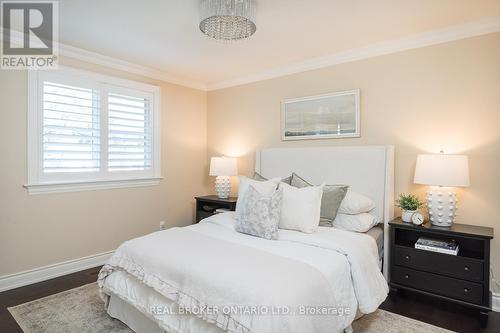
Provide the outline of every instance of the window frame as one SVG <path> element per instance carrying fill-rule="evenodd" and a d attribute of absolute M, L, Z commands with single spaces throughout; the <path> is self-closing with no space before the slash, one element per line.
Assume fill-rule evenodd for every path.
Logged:
<path fill-rule="evenodd" d="M 64 66 L 59 66 L 59 70 L 28 70 L 28 87 L 27 166 L 28 171 L 26 188 L 30 194 L 78 191 L 101 189 L 157 185 L 161 179 L 161 163 L 160 88 L 156 86 Z M 101 133 L 100 168 L 98 172 L 62 174 L 48 174 L 43 172 L 43 81 L 48 81 L 65 84 L 97 89 L 100 95 L 100 129 Z M 108 135 L 108 110 L 107 106 L 108 92 L 124 92 L 135 96 L 148 98 L 150 103 L 151 123 L 151 131 L 152 167 L 147 170 L 121 171 L 108 171 L 107 165 L 108 157 L 107 139 Z"/>

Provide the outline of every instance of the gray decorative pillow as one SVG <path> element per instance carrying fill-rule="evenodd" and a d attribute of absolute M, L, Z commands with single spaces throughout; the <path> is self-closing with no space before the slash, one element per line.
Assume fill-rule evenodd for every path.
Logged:
<path fill-rule="evenodd" d="M 333 221 L 337 215 L 338 210 L 342 201 L 347 193 L 348 186 L 344 185 L 325 185 L 323 189 L 323 194 L 321 202 L 320 222 L 320 226 L 333 226 Z M 293 172 L 291 181 L 291 185 L 295 187 L 300 188 L 310 186 L 314 186 Z"/>
<path fill-rule="evenodd" d="M 319 226 L 328 227 L 333 227 L 333 221 L 329 219 L 324 218 L 320 218 L 319 225 Z"/>
<path fill-rule="evenodd" d="M 251 184 L 246 192 L 244 204 L 241 207 L 236 216 L 236 231 L 271 240 L 272 239 L 277 239 L 278 235 L 278 229 L 280 218 L 282 195 L 282 190 L 277 190 L 269 197 L 264 196 L 257 191 Z"/>
<path fill-rule="evenodd" d="M 253 180 L 263 181 L 267 181 L 268 179 L 259 174 L 260 173 L 254 172 Z M 289 185 L 291 185 L 292 175 L 289 175 L 291 176 L 282 179 L 281 182 L 283 182 Z"/>

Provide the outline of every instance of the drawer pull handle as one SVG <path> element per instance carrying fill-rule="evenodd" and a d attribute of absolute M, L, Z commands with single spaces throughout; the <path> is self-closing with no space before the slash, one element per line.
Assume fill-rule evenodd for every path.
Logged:
<path fill-rule="evenodd" d="M 464 292 L 467 293 L 469 292 L 469 288 L 464 288 Z"/>
<path fill-rule="evenodd" d="M 464 269 L 465 271 L 469 271 L 469 267 L 467 266 L 465 266 Z"/>
<path fill-rule="evenodd" d="M 409 274 L 405 274 L 404 278 L 405 276 L 405 279 L 409 279 Z"/>
<path fill-rule="evenodd" d="M 408 256 L 407 254 L 405 257 L 406 260 L 409 260 L 410 258 L 409 254 Z"/>
<path fill-rule="evenodd" d="M 202 208 L 204 211 L 209 212 L 213 212 L 215 209 L 216 208 L 206 205 L 205 204 Z"/>

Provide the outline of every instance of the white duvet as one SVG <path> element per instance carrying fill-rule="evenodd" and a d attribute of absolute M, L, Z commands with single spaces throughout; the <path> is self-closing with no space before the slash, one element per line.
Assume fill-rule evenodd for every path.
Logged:
<path fill-rule="evenodd" d="M 378 267 L 378 253 L 375 241 L 368 235 L 321 227 L 314 235 L 279 229 L 279 240 L 267 240 L 239 233 L 234 230 L 233 213 L 225 213 L 212 216 L 196 225 L 182 228 L 174 228 L 131 240 L 122 244 L 101 271 L 98 280 L 104 300 L 108 300 L 108 293 L 112 292 L 133 305 L 168 332 L 189 332 L 190 319 L 178 312 L 189 313 L 228 332 L 339 332 L 350 325 L 358 310 L 363 313 L 373 312 L 387 296 L 387 284 Z M 124 281 L 131 276 L 166 299 L 141 297 L 139 292 Z M 158 306 L 170 304 L 167 312 L 158 311 Z M 118 276 L 122 276 L 120 285 Z"/>

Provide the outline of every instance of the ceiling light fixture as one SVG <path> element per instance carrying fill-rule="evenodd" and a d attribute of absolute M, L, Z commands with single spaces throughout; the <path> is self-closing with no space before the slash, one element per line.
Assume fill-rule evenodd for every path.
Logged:
<path fill-rule="evenodd" d="M 199 25 L 200 30 L 206 35 L 218 40 L 228 41 L 239 40 L 247 38 L 254 34 L 256 30 L 256 0 L 200 0 L 201 21 Z"/>

